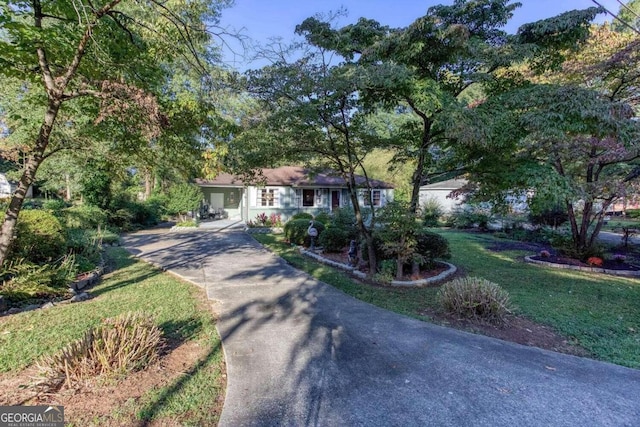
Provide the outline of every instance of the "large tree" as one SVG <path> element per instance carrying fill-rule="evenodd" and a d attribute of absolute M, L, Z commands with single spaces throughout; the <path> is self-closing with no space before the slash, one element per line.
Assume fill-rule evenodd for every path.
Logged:
<path fill-rule="evenodd" d="M 378 76 L 360 95 L 365 102 L 382 104 L 393 109 L 403 108 L 413 112 L 414 120 L 407 122 L 399 131 L 403 144 L 397 146 L 396 161 L 400 163 L 413 162 L 414 170 L 411 182 L 411 209 L 414 213 L 418 209 L 419 189 L 433 177 L 450 171 L 439 170 L 438 162 L 449 155 L 445 148 L 455 143 L 455 135 L 445 132 L 451 113 L 465 106 L 469 101 L 484 96 L 479 86 L 488 82 L 504 87 L 512 76 L 499 74 L 505 67 L 528 58 L 535 58 L 538 67 L 545 68 L 555 64 L 562 58 L 558 50 L 587 38 L 589 23 L 600 9 L 595 8 L 567 13 L 555 18 L 530 25 L 517 37 L 507 35 L 501 28 L 507 23 L 520 3 L 504 0 L 455 0 L 451 6 L 440 5 L 429 8 L 426 14 L 405 28 L 389 29 L 374 21 L 362 19 L 355 24 L 333 31 L 324 23 L 312 17 L 303 23 L 313 35 L 314 43 L 355 61 Z M 471 98 L 465 96 L 476 90 Z"/>
<path fill-rule="evenodd" d="M 0 75 L 25 83 L 22 90 L 35 100 L 30 108 L 39 113 L 40 119 L 29 123 L 21 143 L 21 151 L 25 159 L 23 172 L 5 215 L 0 237 L 0 263 L 4 262 L 12 239 L 16 221 L 29 186 L 33 183 L 38 169 L 46 158 L 69 142 L 64 136 L 65 129 L 74 126 L 75 122 L 69 120 L 61 121 L 59 116 L 77 108 L 91 117 L 93 123 L 129 136 L 122 142 L 142 144 L 157 138 L 167 123 L 158 101 L 168 69 L 162 66 L 178 58 L 203 71 L 212 57 L 208 47 L 212 35 L 207 31 L 206 22 L 214 22 L 226 0 L 173 1 L 99 0 L 66 0 L 50 1 L 1 0 L 0 8 Z"/>
<path fill-rule="evenodd" d="M 332 62 L 333 53 L 320 46 L 314 45 L 315 34 L 305 24 L 297 27 L 297 32 L 305 37 L 306 52 L 302 57 L 292 62 L 281 61 L 248 74 L 248 88 L 250 93 L 262 102 L 269 114 L 231 144 L 243 151 L 243 158 L 247 166 L 275 166 L 274 162 L 284 161 L 304 164 L 318 171 L 332 170 L 346 182 L 361 237 L 367 244 L 371 274 L 376 272 L 376 257 L 373 243 L 372 230 L 374 219 L 367 221 L 367 216 L 375 217 L 370 197 L 363 197 L 363 193 L 371 192 L 371 185 L 364 167 L 364 159 L 377 145 L 379 141 L 369 130 L 365 118 L 368 112 L 364 109 L 360 95 L 361 91 L 373 77 L 366 68 L 352 62 Z M 356 180 L 358 172 L 366 176 L 364 181 Z M 369 209 L 363 210 L 363 201 L 369 200 Z"/>

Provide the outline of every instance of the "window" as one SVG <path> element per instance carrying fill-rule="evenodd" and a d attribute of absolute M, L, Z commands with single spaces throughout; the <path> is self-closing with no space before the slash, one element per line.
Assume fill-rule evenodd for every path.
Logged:
<path fill-rule="evenodd" d="M 315 190 L 311 189 L 303 189 L 302 192 L 302 206 L 305 207 L 312 207 L 314 206 L 315 194 Z"/>
<path fill-rule="evenodd" d="M 363 197 L 364 205 L 367 206 L 371 206 L 371 201 L 374 207 L 380 207 L 381 205 L 381 191 L 379 190 L 371 190 L 371 192 L 370 193 L 366 191 L 363 192 Z"/>
<path fill-rule="evenodd" d="M 268 207 L 274 207 L 279 206 L 278 193 L 277 189 L 259 189 L 257 193 L 258 200 L 257 201 L 257 206 Z"/>

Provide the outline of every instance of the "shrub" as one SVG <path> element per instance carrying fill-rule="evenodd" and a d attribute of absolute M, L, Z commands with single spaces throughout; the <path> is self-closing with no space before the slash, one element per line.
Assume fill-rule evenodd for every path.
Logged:
<path fill-rule="evenodd" d="M 300 219 L 311 220 L 313 219 L 313 215 L 309 213 L 304 212 L 300 212 L 295 214 L 291 217 L 291 220 L 296 220 Z"/>
<path fill-rule="evenodd" d="M 453 210 L 447 221 L 448 221 L 447 225 L 457 228 L 463 229 L 477 227 L 481 229 L 486 229 L 491 218 L 490 211 L 482 206 L 480 205 L 465 205 L 467 206 L 457 208 Z"/>
<path fill-rule="evenodd" d="M 61 263 L 55 264 L 47 264 L 39 266 L 23 259 L 10 262 L 0 273 L 3 282 L 0 288 L 0 293 L 6 297 L 10 302 L 15 303 L 36 298 L 45 298 L 56 297 L 66 295 L 69 291 L 68 285 L 74 279 L 76 272 L 76 267 L 73 255 L 62 259 Z"/>
<path fill-rule="evenodd" d="M 438 234 L 424 230 L 417 235 L 417 244 L 416 251 L 424 260 L 424 265 L 431 265 L 436 258 L 446 259 L 450 258 L 451 255 L 448 241 L 442 236 Z"/>
<path fill-rule="evenodd" d="M 162 342 L 162 332 L 156 325 L 153 317 L 140 313 L 128 313 L 114 318 L 105 319 L 102 324 L 90 330 L 80 339 L 70 344 L 54 355 L 43 358 L 38 364 L 41 378 L 39 385 L 50 391 L 55 391 L 64 386 L 70 387 L 84 380 L 90 379 L 102 374 L 109 377 L 118 376 L 143 369 L 157 360 L 160 346 Z"/>
<path fill-rule="evenodd" d="M 315 220 L 321 222 L 325 225 L 330 224 L 332 219 L 330 214 L 324 211 L 319 213 L 315 216 Z"/>
<path fill-rule="evenodd" d="M 423 205 L 421 209 L 422 215 L 423 225 L 429 227 L 435 227 L 439 225 L 438 220 L 439 222 L 440 217 L 444 214 L 444 210 L 441 204 L 437 199 L 432 197 L 427 200 Z"/>
<path fill-rule="evenodd" d="M 172 215 L 179 215 L 183 221 L 188 213 L 197 209 L 203 199 L 202 191 L 196 184 L 180 184 L 174 186 L 170 189 L 167 207 L 167 212 Z"/>
<path fill-rule="evenodd" d="M 27 210 L 21 212 L 16 225 L 16 238 L 12 243 L 10 257 L 12 259 L 18 259 L 23 258 L 32 262 L 37 263 L 48 262 L 54 259 L 61 258 L 66 252 L 66 244 L 64 232 L 64 228 L 56 216 L 44 210 Z"/>
<path fill-rule="evenodd" d="M 396 273 L 397 269 L 397 265 L 396 260 L 391 259 L 382 260 L 379 264 L 378 272 L 374 276 L 374 280 L 379 283 L 387 284 L 391 283 Z"/>
<path fill-rule="evenodd" d="M 452 314 L 475 320 L 476 321 L 481 320 L 496 323 L 504 322 L 506 316 L 511 310 L 511 306 L 508 293 L 496 284 L 481 278 L 475 277 L 467 277 L 456 279 L 444 284 L 438 292 L 437 297 L 438 301 L 446 311 Z"/>
<path fill-rule="evenodd" d="M 199 222 L 195 220 L 183 220 L 185 221 L 180 221 L 176 223 L 176 226 L 179 227 L 189 227 L 196 228 L 199 226 Z"/>
<path fill-rule="evenodd" d="M 93 229 L 106 226 L 108 216 L 107 212 L 96 206 L 82 204 L 65 209 L 66 225 L 71 228 Z"/>
<path fill-rule="evenodd" d="M 348 232 L 338 227 L 332 226 L 325 229 L 318 239 L 319 244 L 328 252 L 339 252 L 347 246 L 351 240 Z"/>
<path fill-rule="evenodd" d="M 533 225 L 545 225 L 550 226 L 556 229 L 560 226 L 568 221 L 569 217 L 567 211 L 560 206 L 549 208 L 536 213 L 532 213 L 528 216 Z"/>
<path fill-rule="evenodd" d="M 310 220 L 304 219 L 295 219 L 287 222 L 284 227 L 284 234 L 286 239 L 291 243 L 299 245 L 310 246 L 310 238 L 307 232 L 310 224 Z M 325 229 L 324 225 L 320 222 L 314 222 L 314 226 L 318 232 L 318 240 L 321 236 Z"/>
<path fill-rule="evenodd" d="M 64 210 L 68 207 L 67 203 L 62 200 L 58 199 L 51 199 L 43 202 L 42 209 L 48 211 L 54 215 L 59 218 L 64 218 Z"/>

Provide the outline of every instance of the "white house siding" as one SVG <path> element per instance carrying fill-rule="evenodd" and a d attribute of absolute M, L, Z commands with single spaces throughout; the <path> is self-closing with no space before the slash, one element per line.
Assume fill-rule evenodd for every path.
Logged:
<path fill-rule="evenodd" d="M 436 200 L 442 207 L 444 212 L 448 214 L 464 203 L 463 199 L 460 197 L 450 198 L 451 192 L 459 189 L 464 186 L 467 182 L 466 180 L 449 180 L 442 182 L 423 186 L 420 190 L 419 197 L 419 202 L 422 207 L 428 200 Z"/>

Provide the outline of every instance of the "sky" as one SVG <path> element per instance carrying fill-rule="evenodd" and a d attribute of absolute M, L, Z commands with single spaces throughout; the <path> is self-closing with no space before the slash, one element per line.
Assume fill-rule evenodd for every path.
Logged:
<path fill-rule="evenodd" d="M 305 19 L 318 13 L 325 13 L 345 8 L 349 15 L 339 21 L 339 27 L 354 22 L 361 17 L 373 19 L 392 27 L 405 27 L 425 13 L 430 6 L 440 4 L 451 5 L 453 0 L 275 0 L 235 0 L 235 5 L 222 11 L 220 26 L 232 32 L 238 32 L 247 38 L 247 45 L 255 42 L 264 44 L 274 37 L 281 37 L 284 41 L 291 40 L 294 36 L 294 28 Z M 520 0 L 523 6 L 516 10 L 512 19 L 505 30 L 510 33 L 515 33 L 521 24 L 551 17 L 570 10 L 586 8 L 597 5 L 591 0 Z M 223 60 L 227 65 L 243 70 L 250 68 L 259 68 L 262 64 L 243 60 L 243 47 L 226 36 L 225 40 L 228 45 L 224 50 Z M 616 14 L 621 4 L 618 0 L 596 0 L 603 6 Z M 602 15 L 597 21 L 611 21 L 613 18 Z M 248 52 L 245 56 L 249 57 L 252 53 Z"/>

